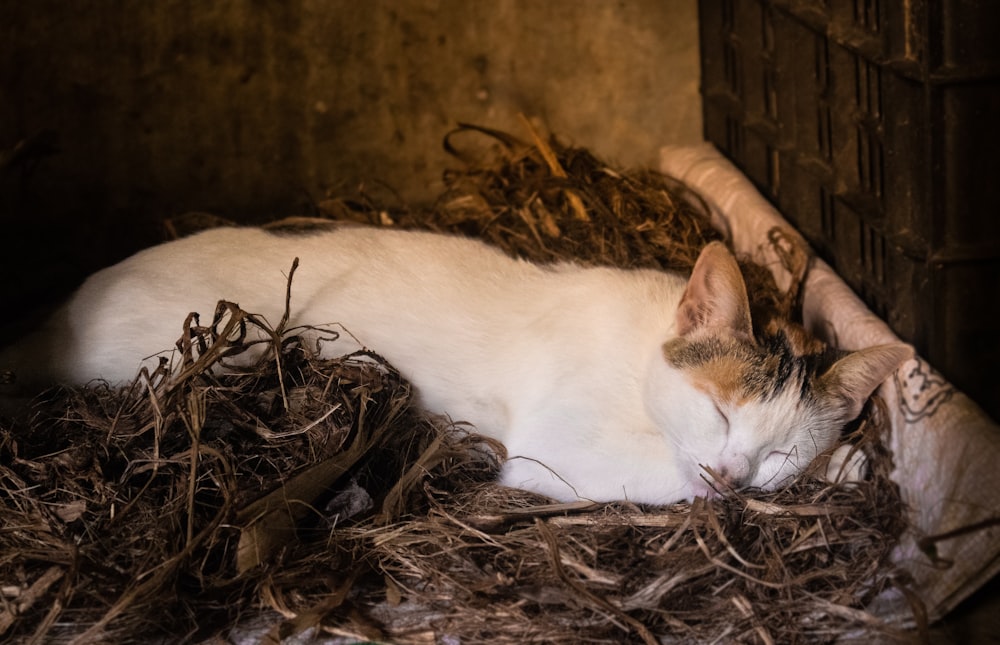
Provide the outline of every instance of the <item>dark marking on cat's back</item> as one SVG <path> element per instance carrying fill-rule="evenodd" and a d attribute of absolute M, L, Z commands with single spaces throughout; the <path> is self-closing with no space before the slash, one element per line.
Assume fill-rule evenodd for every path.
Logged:
<path fill-rule="evenodd" d="M 277 237 L 283 237 L 306 236 L 349 228 L 358 228 L 364 226 L 356 222 L 333 220 L 323 218 L 302 216 L 291 216 L 265 224 L 260 228 Z"/>

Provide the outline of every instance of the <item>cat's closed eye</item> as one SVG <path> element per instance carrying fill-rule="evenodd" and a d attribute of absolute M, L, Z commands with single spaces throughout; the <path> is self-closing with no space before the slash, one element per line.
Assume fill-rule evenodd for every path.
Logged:
<path fill-rule="evenodd" d="M 726 431 L 728 434 L 730 423 L 728 416 L 717 403 L 714 406 L 716 412 L 721 419 L 724 424 L 726 428 Z"/>

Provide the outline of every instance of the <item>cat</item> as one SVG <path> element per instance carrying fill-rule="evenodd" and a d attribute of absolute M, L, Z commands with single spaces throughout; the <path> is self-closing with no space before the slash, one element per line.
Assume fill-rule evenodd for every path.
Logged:
<path fill-rule="evenodd" d="M 348 331 L 339 342 L 323 344 L 323 355 L 340 355 L 357 348 L 349 337 L 383 356 L 412 382 L 422 409 L 473 424 L 478 432 L 502 441 L 509 453 L 500 473 L 500 483 L 566 501 L 580 499 L 665 504 L 711 495 L 720 487 L 774 489 L 799 473 L 814 457 L 836 444 L 842 427 L 858 416 L 871 393 L 913 352 L 907 344 L 887 344 L 850 353 L 799 352 L 791 335 L 782 330 L 754 338 L 746 287 L 735 258 L 722 243 L 712 242 L 700 253 L 689 280 L 679 273 L 560 264 L 540 265 L 512 258 L 480 241 L 437 233 L 356 227 L 294 235 L 227 226 L 155 246 L 93 275 L 37 333 L 0 354 L 0 369 L 12 369 L 21 383 L 40 385 L 56 383 L 83 384 L 97 377 L 116 384 L 133 380 L 142 361 L 173 346 L 189 311 L 210 315 L 218 299 L 230 300 L 276 324 L 283 314 L 287 276 L 293 257 L 301 260 L 291 285 L 291 324 L 340 324 Z"/>

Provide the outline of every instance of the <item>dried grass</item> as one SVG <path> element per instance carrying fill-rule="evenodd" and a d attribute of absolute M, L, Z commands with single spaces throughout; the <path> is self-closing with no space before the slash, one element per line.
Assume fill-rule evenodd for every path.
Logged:
<path fill-rule="evenodd" d="M 369 353 L 328 360 L 315 359 L 301 329 L 274 328 L 230 303 L 221 303 L 210 325 L 185 320 L 178 365 L 141 375 L 131 388 L 86 387 L 51 391 L 36 403 L 31 418 L 0 423 L 0 635 L 14 642 L 129 642 L 144 638 L 189 642 L 209 639 L 268 610 L 281 617 L 243 640 L 270 642 L 301 632 L 400 642 L 831 642 L 851 632 L 899 636 L 864 609 L 871 598 L 892 585 L 906 591 L 906 580 L 887 560 L 904 526 L 898 491 L 889 478 L 891 461 L 881 442 L 887 430 L 875 403 L 852 437 L 872 460 L 873 477 L 858 486 L 828 486 L 805 474 L 787 489 L 753 497 L 731 491 L 721 498 L 663 508 L 617 504 L 560 504 L 492 483 L 503 448 L 440 419 L 428 419 L 412 409 L 410 387 L 388 363 Z M 610 169 L 586 152 L 533 134 L 530 144 L 482 127 L 463 126 L 445 141 L 458 158 L 461 136 L 498 144 L 446 177 L 449 188 L 432 209 L 386 211 L 370 198 L 328 199 L 317 206 L 322 216 L 451 231 L 482 237 L 518 255 L 541 261 L 574 258 L 591 263 L 689 269 L 703 244 L 719 237 L 699 201 L 677 182 L 651 172 L 625 173 Z M 794 316 L 797 293 L 779 293 L 764 270 L 745 265 L 759 318 Z M 215 368 L 253 343 L 261 358 L 252 367 L 222 371 Z M 789 255 L 797 276 L 805 272 L 802 251 Z"/>

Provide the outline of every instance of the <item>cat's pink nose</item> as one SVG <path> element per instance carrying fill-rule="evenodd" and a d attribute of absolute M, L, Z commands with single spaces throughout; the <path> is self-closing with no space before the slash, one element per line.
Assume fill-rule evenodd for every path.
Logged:
<path fill-rule="evenodd" d="M 745 457 L 739 456 L 721 464 L 716 471 L 721 479 L 728 485 L 733 488 L 740 488 L 748 483 L 750 474 L 750 467 L 749 460 Z"/>

